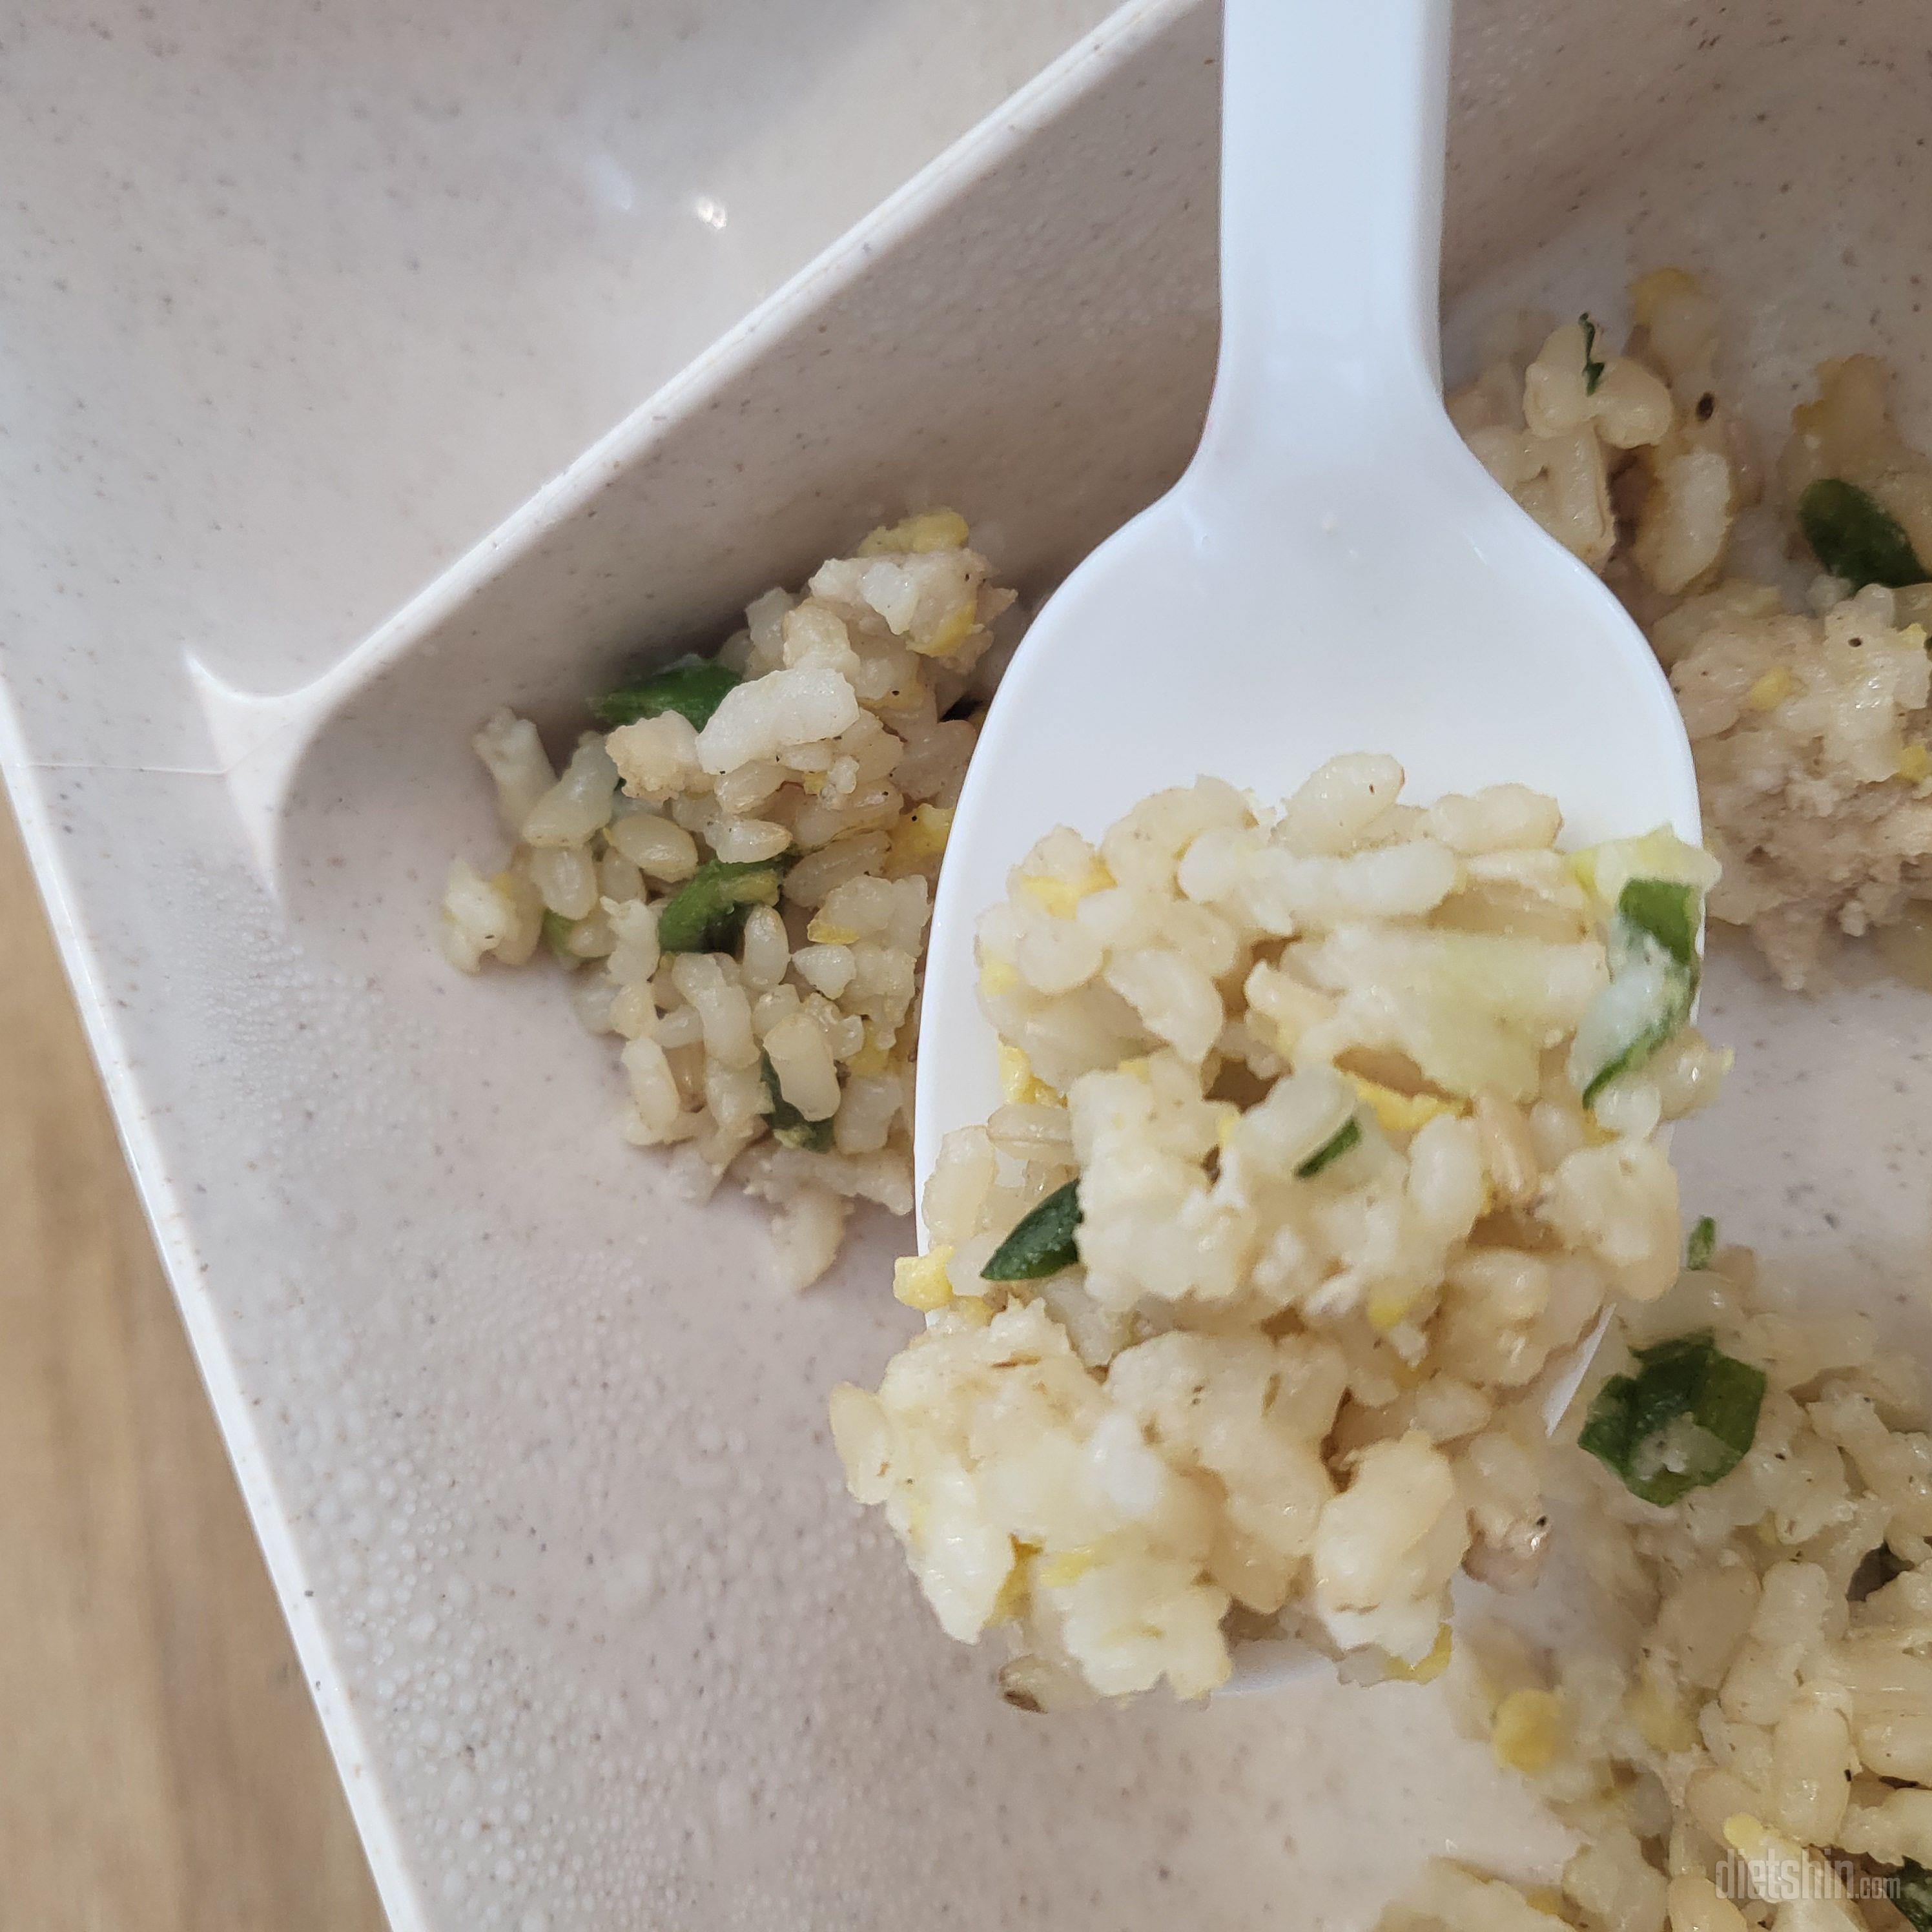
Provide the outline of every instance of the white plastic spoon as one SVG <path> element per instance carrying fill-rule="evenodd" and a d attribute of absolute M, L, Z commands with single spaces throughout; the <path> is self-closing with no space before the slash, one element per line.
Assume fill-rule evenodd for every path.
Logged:
<path fill-rule="evenodd" d="M 999 1103 L 992 1032 L 977 1009 L 973 928 L 1030 846 L 1058 824 L 1095 836 L 1149 792 L 1212 773 L 1279 800 L 1331 756 L 1360 750 L 1392 752 L 1406 769 L 1412 800 L 1514 780 L 1556 796 L 1576 844 L 1670 825 L 1694 843 L 1700 827 L 1690 748 L 1666 683 L 1641 634 L 1609 591 L 1516 506 L 1467 450 L 1444 412 L 1439 392 L 1438 282 L 1450 4 L 1442 0 L 1226 0 L 1223 75 L 1221 350 L 1202 446 L 1177 486 L 1084 560 L 1035 619 L 992 704 L 958 808 L 935 903 L 921 1030 L 915 1144 L 922 1184 L 948 1130 L 985 1119 Z M 1238 1682 L 1279 1682 L 1286 1660 L 1244 1654 Z"/>

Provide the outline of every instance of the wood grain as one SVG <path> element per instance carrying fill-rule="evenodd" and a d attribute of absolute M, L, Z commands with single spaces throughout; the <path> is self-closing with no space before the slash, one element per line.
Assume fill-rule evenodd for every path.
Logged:
<path fill-rule="evenodd" d="M 385 1921 L 128 1174 L 10 817 L 0 798 L 0 1929 L 25 1932 L 379 1932 Z"/>

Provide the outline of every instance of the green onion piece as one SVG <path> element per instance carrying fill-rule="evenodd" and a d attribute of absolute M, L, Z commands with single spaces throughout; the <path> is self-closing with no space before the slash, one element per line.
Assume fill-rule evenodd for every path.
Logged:
<path fill-rule="evenodd" d="M 770 1104 L 766 1114 L 774 1137 L 787 1146 L 813 1151 L 828 1151 L 833 1145 L 833 1121 L 830 1118 L 816 1121 L 810 1120 L 784 1097 L 779 1078 L 768 1054 L 760 1052 L 760 1066 L 762 1080 Z"/>
<path fill-rule="evenodd" d="M 1906 1858 L 1895 1874 L 1888 1875 L 1885 1882 L 1886 1894 L 1890 1902 L 1914 1929 L 1914 1932 L 1932 1932 L 1932 1872 L 1912 1859 Z"/>
<path fill-rule="evenodd" d="M 542 932 L 544 939 L 556 958 L 566 965 L 573 967 L 582 963 L 580 958 L 571 950 L 569 941 L 576 922 L 547 908 L 542 917 Z"/>
<path fill-rule="evenodd" d="M 658 672 L 624 682 L 592 700 L 590 708 L 598 722 L 610 730 L 670 711 L 682 716 L 697 729 L 702 729 L 728 693 L 741 682 L 737 674 L 713 660 L 690 655 L 680 658 Z"/>
<path fill-rule="evenodd" d="M 1582 1104 L 1588 1108 L 1611 1082 L 1641 1066 L 1675 1035 L 1688 1018 L 1696 991 L 1696 980 L 1688 970 L 1668 959 L 1642 962 L 1613 972 L 1610 984 L 1587 1010 L 1573 1051 L 1573 1076 L 1580 1066 L 1594 1066 L 1580 1085 Z"/>
<path fill-rule="evenodd" d="M 1685 1267 L 1690 1270 L 1702 1270 L 1708 1268 L 1717 1246 L 1718 1230 L 1714 1218 L 1707 1216 L 1699 1218 L 1687 1239 L 1685 1250 Z"/>
<path fill-rule="evenodd" d="M 658 944 L 664 952 L 730 951 L 737 945 L 752 909 L 778 904 L 780 883 L 796 855 L 788 853 L 771 860 L 742 862 L 707 860 L 661 908 L 658 921 Z"/>
<path fill-rule="evenodd" d="M 1578 318 L 1585 334 L 1583 370 L 1586 395 L 1594 395 L 1605 371 L 1606 365 L 1602 360 L 1594 359 L 1598 334 L 1597 325 L 1586 312 Z"/>
<path fill-rule="evenodd" d="M 1358 1117 L 1352 1115 L 1340 1129 L 1293 1170 L 1297 1178 L 1313 1178 L 1354 1147 L 1360 1140 L 1361 1131 Z"/>
<path fill-rule="evenodd" d="M 1620 894 L 1617 909 L 1619 916 L 1631 927 L 1655 940 L 1677 964 L 1695 972 L 1697 968 L 1696 938 L 1701 914 L 1701 895 L 1694 886 L 1678 882 L 1652 878 L 1633 878 L 1626 883 Z"/>
<path fill-rule="evenodd" d="M 1612 1376 L 1598 1394 L 1579 1439 L 1580 1446 L 1600 1460 L 1640 1498 L 1663 1507 L 1672 1504 L 1691 1490 L 1715 1483 L 1735 1467 L 1752 1444 L 1766 1386 L 1763 1372 L 1718 1351 L 1708 1332 L 1688 1334 L 1635 1352 L 1637 1373 Z"/>
<path fill-rule="evenodd" d="M 1894 588 L 1926 581 L 1928 576 L 1902 526 L 1868 491 L 1838 478 L 1822 478 L 1809 484 L 1798 500 L 1798 519 L 1804 536 L 1820 564 L 1831 574 L 1848 580 L 1855 589 L 1874 583 Z"/>
<path fill-rule="evenodd" d="M 1587 1108 L 1611 1082 L 1644 1064 L 1688 1022 L 1701 974 L 1696 942 L 1702 914 L 1702 896 L 1695 887 L 1675 880 L 1645 878 L 1628 880 L 1621 890 L 1609 933 L 1610 979 L 1580 1023 L 1570 1058 L 1570 1073 Z"/>
<path fill-rule="evenodd" d="M 1034 1280 L 1045 1278 L 1077 1264 L 1079 1258 L 1075 1235 L 1082 1216 L 1076 1182 L 1070 1182 L 1039 1202 L 1016 1226 L 980 1270 L 982 1278 L 989 1281 Z"/>

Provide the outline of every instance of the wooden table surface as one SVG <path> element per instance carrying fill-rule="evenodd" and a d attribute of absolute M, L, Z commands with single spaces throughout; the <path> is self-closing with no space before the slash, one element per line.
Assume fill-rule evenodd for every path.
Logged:
<path fill-rule="evenodd" d="M 30 1932 L 380 1932 L 385 1921 L 128 1175 L 10 817 L 0 796 L 0 1928 Z"/>

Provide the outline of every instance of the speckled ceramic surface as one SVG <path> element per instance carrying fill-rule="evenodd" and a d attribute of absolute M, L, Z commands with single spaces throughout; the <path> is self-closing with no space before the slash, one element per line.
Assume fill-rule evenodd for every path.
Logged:
<path fill-rule="evenodd" d="M 0 589 L 8 778 L 46 880 L 190 1325 L 398 1924 L 610 1932 L 677 1928 L 1364 1924 L 1414 1862 L 1444 1845 L 1507 1866 L 1549 1849 L 1514 1798 L 1425 1697 L 1319 1686 L 1202 1712 L 1150 1706 L 1049 1724 L 999 1705 L 980 1660 L 946 1643 L 915 1602 L 898 1557 L 842 1496 L 823 1393 L 873 1372 L 903 1330 L 882 1287 L 901 1229 L 878 1224 L 833 1279 L 801 1300 L 782 1295 L 766 1265 L 758 1212 L 722 1198 L 701 1214 L 607 1128 L 614 1076 L 542 975 L 459 979 L 429 949 L 434 896 L 448 856 L 490 848 L 490 812 L 466 739 L 499 702 L 531 706 L 557 724 L 607 668 L 644 644 L 714 635 L 736 605 L 909 502 L 950 500 L 976 521 L 987 548 L 1036 591 L 1174 473 L 1192 446 L 1213 352 L 1216 23 L 1209 9 L 1162 0 L 1131 7 L 634 415 L 624 313 L 676 264 L 572 235 L 554 184 L 558 123 L 622 125 L 620 24 L 574 42 L 575 93 L 535 14 L 494 20 L 493 51 L 449 55 L 448 22 L 399 52 L 378 9 L 326 46 L 131 21 L 98 52 L 78 27 L 28 37 L 50 74 L 76 61 L 110 89 L 83 132 L 0 120 L 1 140 L 46 190 L 56 134 L 108 159 L 88 174 L 95 224 L 38 244 L 66 266 L 73 320 L 0 340 L 16 370 L 59 370 L 9 414 L 0 498 L 23 566 Z M 1920 144 L 1932 24 L 1912 4 L 1466 4 L 1460 29 L 1448 271 L 1453 366 L 1474 316 L 1526 297 L 1610 310 L 1632 264 L 1678 259 L 1712 273 L 1760 375 L 1747 399 L 1767 422 L 1816 356 L 1876 342 L 1904 369 L 1922 434 L 1932 428 L 1916 279 L 1932 224 Z M 1928 1190 L 1924 997 L 1851 976 L 1828 1001 L 1801 1003 L 1726 950 L 1713 962 L 1706 1015 L 1739 1072 L 1720 1110 L 1681 1136 L 1688 1194 L 1786 1263 L 1916 1321 Z M 226 50 L 182 73 L 188 108 L 236 103 L 312 50 L 311 158 L 303 119 L 257 99 L 280 157 L 274 178 L 222 187 L 207 170 L 206 248 L 176 284 L 130 286 L 124 254 L 75 234 L 123 241 L 155 190 L 116 174 L 116 78 L 133 93 L 154 43 Z M 367 290 L 332 209 L 394 186 L 397 258 Z M 316 421 L 328 370 L 402 332 L 413 346 L 350 419 Z M 617 425 L 474 552 L 379 622 L 448 550 L 607 422 Z M 466 278 L 429 244 L 514 217 L 522 248 Z M 903 26 L 919 10 L 842 9 L 848 44 L 890 16 L 902 38 L 875 50 L 880 85 L 930 53 Z M 476 316 L 493 303 L 536 306 L 481 346 Z M 221 313 L 286 322 L 273 370 L 261 337 Z M 466 435 L 457 393 L 500 398 Z"/>

